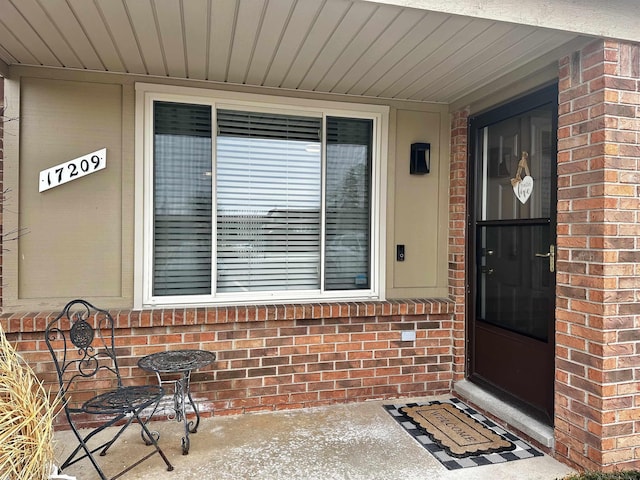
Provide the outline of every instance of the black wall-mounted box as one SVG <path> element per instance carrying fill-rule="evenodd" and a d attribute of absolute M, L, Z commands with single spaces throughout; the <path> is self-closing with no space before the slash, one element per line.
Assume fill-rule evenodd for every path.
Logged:
<path fill-rule="evenodd" d="M 413 143 L 411 146 L 410 171 L 410 175 L 422 175 L 430 173 L 430 143 Z"/>

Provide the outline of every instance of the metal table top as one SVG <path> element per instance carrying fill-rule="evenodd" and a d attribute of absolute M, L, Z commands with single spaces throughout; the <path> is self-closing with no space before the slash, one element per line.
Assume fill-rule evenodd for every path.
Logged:
<path fill-rule="evenodd" d="M 216 361 L 216 354 L 210 351 L 191 349 L 177 350 L 159 352 L 145 356 L 138 361 L 138 366 L 144 370 L 162 373 L 172 373 L 189 371 L 204 367 Z"/>

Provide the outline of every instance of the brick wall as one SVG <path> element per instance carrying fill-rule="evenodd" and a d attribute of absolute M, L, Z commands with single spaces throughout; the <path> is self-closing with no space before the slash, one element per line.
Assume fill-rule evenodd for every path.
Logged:
<path fill-rule="evenodd" d="M 256 411 L 298 408 L 379 398 L 391 398 L 445 394 L 451 392 L 453 353 L 453 303 L 447 300 L 412 300 L 401 301 L 312 305 L 262 306 L 112 312 L 116 323 L 122 370 L 128 384 L 155 382 L 155 377 L 135 367 L 137 359 L 146 354 L 169 349 L 200 348 L 217 352 L 218 360 L 212 368 L 206 368 L 192 374 L 192 390 L 204 413 L 215 410 L 216 414 L 233 414 Z M 46 385 L 56 387 L 56 378 L 42 332 L 55 313 L 44 312 L 23 314 L 4 314 L 0 321 L 8 337 Z M 416 341 L 401 341 L 402 330 L 416 331 Z M 58 423 L 64 422 L 63 416 L 57 416 Z"/>
<path fill-rule="evenodd" d="M 640 399 L 637 383 L 640 378 L 640 268 L 640 60 L 640 46 L 610 41 L 596 41 L 584 49 L 560 61 L 558 184 L 557 336 L 556 405 L 555 427 L 557 455 L 580 467 L 609 470 L 616 468 L 640 467 Z"/>
<path fill-rule="evenodd" d="M 465 369 L 465 350 L 466 336 L 465 332 L 466 256 L 467 178 L 468 163 L 467 158 L 467 146 L 468 130 L 467 125 L 469 113 L 467 109 L 453 113 L 451 121 L 451 152 L 450 175 L 449 208 L 449 238 L 448 271 L 449 297 L 455 302 L 454 329 L 453 333 L 454 351 L 454 381 L 464 379 Z"/>

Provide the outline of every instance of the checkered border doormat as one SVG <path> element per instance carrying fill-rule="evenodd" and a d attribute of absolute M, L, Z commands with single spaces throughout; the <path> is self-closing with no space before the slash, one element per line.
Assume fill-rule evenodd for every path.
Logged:
<path fill-rule="evenodd" d="M 482 424 L 516 445 L 515 450 L 499 453 L 491 453 L 463 458 L 457 458 L 450 455 L 429 437 L 424 430 L 408 419 L 399 409 L 406 406 L 417 406 L 430 405 L 437 402 L 416 403 L 383 405 L 384 407 L 401 426 L 449 470 L 500 463 L 522 459 L 543 456 L 543 453 L 539 451 L 513 434 L 507 431 L 461 401 L 455 398 L 449 398 L 438 403 L 450 403 Z"/>

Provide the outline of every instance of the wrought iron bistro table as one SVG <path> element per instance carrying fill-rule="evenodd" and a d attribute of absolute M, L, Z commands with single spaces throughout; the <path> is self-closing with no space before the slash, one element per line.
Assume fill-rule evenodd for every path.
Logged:
<path fill-rule="evenodd" d="M 180 350 L 159 352 L 145 356 L 138 361 L 138 366 L 144 370 L 154 372 L 160 385 L 172 383 L 174 386 L 173 405 L 176 421 L 184 421 L 185 434 L 182 440 L 182 449 L 183 455 L 188 455 L 190 446 L 189 433 L 196 433 L 200 420 L 199 412 L 190 392 L 190 379 L 192 371 L 212 364 L 216 359 L 216 353 L 204 350 L 187 349 L 189 350 Z M 196 416 L 196 422 L 188 421 L 186 416 L 187 398 Z M 162 374 L 179 374 L 179 378 L 168 379 L 162 380 Z"/>

